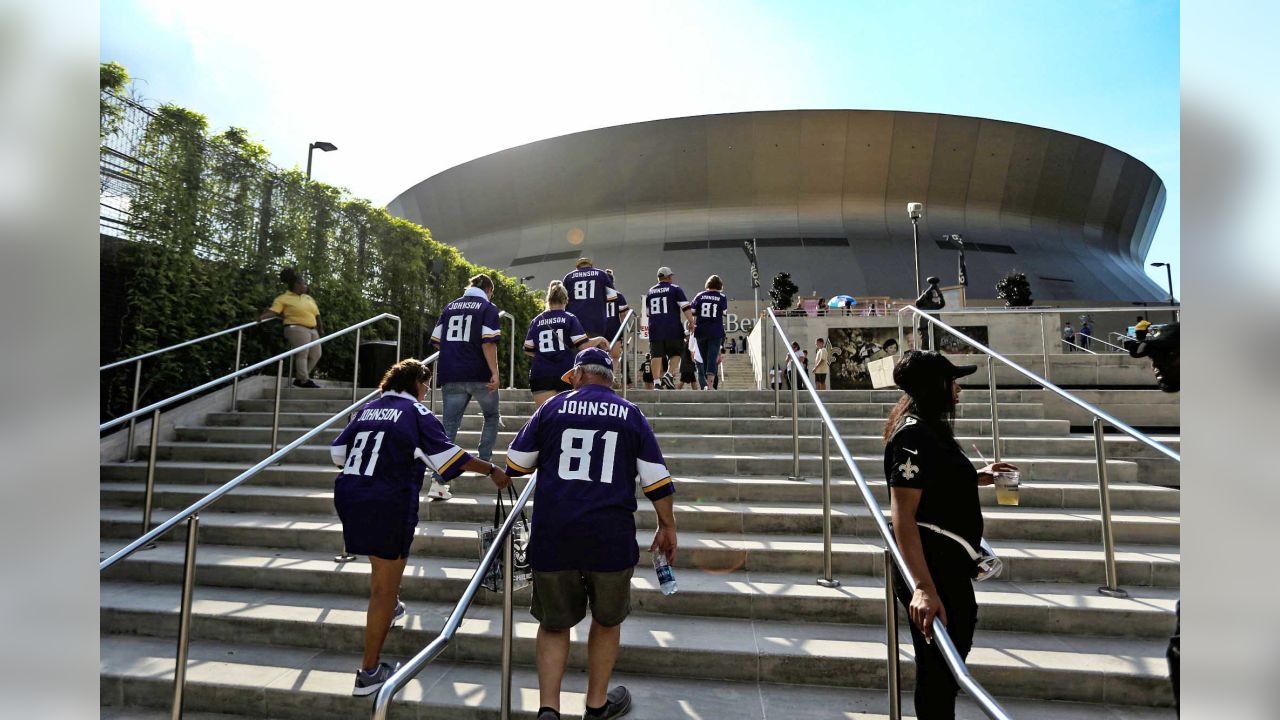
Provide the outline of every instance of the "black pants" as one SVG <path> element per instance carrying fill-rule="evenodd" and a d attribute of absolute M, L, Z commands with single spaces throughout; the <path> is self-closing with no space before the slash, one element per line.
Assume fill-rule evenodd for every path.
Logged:
<path fill-rule="evenodd" d="M 947 616 L 946 630 L 962 659 L 967 656 L 971 648 L 977 620 L 977 608 L 971 573 L 972 562 L 964 551 L 953 541 L 922 528 L 920 532 L 926 561 Z M 955 702 L 959 687 L 940 650 L 933 644 L 927 644 L 921 632 L 912 621 L 910 625 L 916 661 L 915 712 L 918 720 L 953 720 L 955 716 Z M 909 606 L 912 596 L 900 577 L 895 577 L 895 591 L 909 618 Z"/>

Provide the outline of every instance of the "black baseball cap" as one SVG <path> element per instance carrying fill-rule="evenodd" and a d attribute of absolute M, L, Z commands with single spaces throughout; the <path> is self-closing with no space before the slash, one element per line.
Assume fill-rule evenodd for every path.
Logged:
<path fill-rule="evenodd" d="M 939 380 L 951 380 L 973 374 L 977 369 L 977 365 L 955 365 L 944 355 L 936 351 L 908 350 L 895 365 L 893 373 L 894 382 L 905 392 L 912 394 L 935 383 Z"/>
<path fill-rule="evenodd" d="M 1125 348 L 1133 358 L 1147 357 L 1153 354 L 1159 354 L 1179 350 L 1179 322 L 1152 327 L 1142 341 L 1127 340 L 1124 344 Z"/>

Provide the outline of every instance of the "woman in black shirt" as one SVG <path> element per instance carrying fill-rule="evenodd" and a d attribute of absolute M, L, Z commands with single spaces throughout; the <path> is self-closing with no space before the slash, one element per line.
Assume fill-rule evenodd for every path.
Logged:
<path fill-rule="evenodd" d="M 955 717 L 955 700 L 959 687 L 939 650 L 932 643 L 934 616 L 942 622 L 961 656 L 966 658 L 971 646 L 978 613 L 972 582 L 977 567 L 964 543 L 974 550 L 980 546 L 984 529 L 977 487 L 992 484 L 994 472 L 1017 469 L 1009 463 L 995 463 L 976 471 L 954 438 L 952 424 L 961 389 L 957 379 L 975 372 L 976 365 L 956 366 L 938 352 L 907 351 L 894 368 L 894 381 L 905 393 L 892 411 L 885 427 L 885 473 L 890 489 L 894 538 L 916 582 L 912 589 L 895 573 L 895 593 L 909 612 L 917 669 L 915 708 L 919 720 L 948 720 Z"/>

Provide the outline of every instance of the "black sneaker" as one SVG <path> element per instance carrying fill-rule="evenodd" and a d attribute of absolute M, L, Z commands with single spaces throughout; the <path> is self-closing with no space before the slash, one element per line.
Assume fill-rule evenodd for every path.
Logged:
<path fill-rule="evenodd" d="M 390 623 L 391 627 L 395 627 L 397 623 L 404 620 L 407 614 L 405 602 L 397 600 L 397 605 Z"/>
<path fill-rule="evenodd" d="M 663 389 L 676 389 L 676 384 L 672 376 L 668 374 L 664 374 L 661 379 L 661 384 Z"/>
<path fill-rule="evenodd" d="M 358 697 L 368 696 L 377 692 L 386 681 L 399 667 L 399 662 L 394 665 L 381 661 L 371 674 L 362 669 L 357 671 L 352 695 Z"/>
<path fill-rule="evenodd" d="M 606 705 L 603 713 L 599 715 L 583 714 L 584 720 L 607 720 L 620 717 L 628 713 L 631 707 L 631 697 L 629 691 L 623 686 L 617 686 L 608 692 L 606 699 Z"/>
<path fill-rule="evenodd" d="M 294 387 L 312 389 L 319 389 L 322 387 L 313 380 L 309 380 L 305 382 L 300 382 L 294 379 L 293 384 Z"/>

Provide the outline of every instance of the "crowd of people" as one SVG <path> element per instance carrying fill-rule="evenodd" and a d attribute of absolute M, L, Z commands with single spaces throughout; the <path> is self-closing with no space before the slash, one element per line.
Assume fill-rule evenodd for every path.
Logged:
<path fill-rule="evenodd" d="M 414 537 L 424 476 L 431 473 L 430 499 L 450 500 L 449 482 L 466 470 L 488 477 L 500 492 L 516 477 L 537 474 L 528 554 L 533 588 L 530 612 L 539 623 L 536 650 L 540 703 L 537 720 L 559 720 L 561 687 L 574 628 L 591 613 L 587 645 L 586 719 L 618 718 L 631 710 L 632 698 L 625 686 L 608 687 L 620 645 L 621 626 L 631 611 L 631 579 L 639 559 L 635 519 L 637 482 L 658 516 L 650 551 L 675 563 L 678 548 L 673 481 L 653 430 L 639 408 L 614 392 L 617 349 L 609 344 L 629 306 L 613 286 L 613 274 L 581 258 L 572 272 L 547 286 L 546 310 L 531 320 L 524 342 L 535 409 L 506 451 L 505 470 L 490 462 L 498 431 L 498 310 L 492 301 L 493 280 L 483 273 L 472 277 L 462 296 L 445 305 L 431 336 L 440 353 L 436 367 L 444 398 L 442 422 L 423 402 L 433 370 L 418 359 L 401 360 L 383 376 L 380 397 L 361 408 L 331 446 L 332 460 L 339 469 L 333 499 L 348 552 L 368 556 L 372 567 L 362 666 L 356 672 L 353 695 L 373 695 L 399 667 L 380 658 L 389 630 L 409 614 L 398 593 Z M 884 425 L 884 472 L 889 484 L 895 542 L 914 578 L 914 586 L 895 576 L 895 594 L 909 613 L 917 668 L 915 709 L 921 719 L 953 717 L 958 685 L 932 639 L 934 617 L 942 621 L 962 658 L 970 651 L 978 613 L 972 582 L 978 574 L 984 522 L 976 488 L 991 484 L 996 473 L 1018 470 L 1006 462 L 975 469 L 955 439 L 952 425 L 961 390 L 958 379 L 975 371 L 975 365 L 955 366 L 940 352 L 909 350 L 895 364 L 893 378 L 904 393 Z M 715 386 L 728 301 L 721 278 L 712 274 L 691 301 L 677 284 L 671 268 L 663 266 L 642 301 L 648 318 L 652 388 L 672 389 L 688 369 L 703 388 Z M 1129 350 L 1135 356 L 1152 356 L 1162 389 L 1177 391 L 1176 324 Z M 271 310 L 307 330 L 319 320 L 318 309 L 306 306 L 305 283 L 295 278 Z M 817 340 L 813 358 L 795 342 L 792 349 L 819 389 L 826 388 L 830 359 L 824 339 Z M 462 414 L 474 399 L 485 417 L 475 454 L 456 444 Z M 301 362 L 303 377 L 314 365 Z M 770 384 L 782 380 L 771 370 Z"/>

